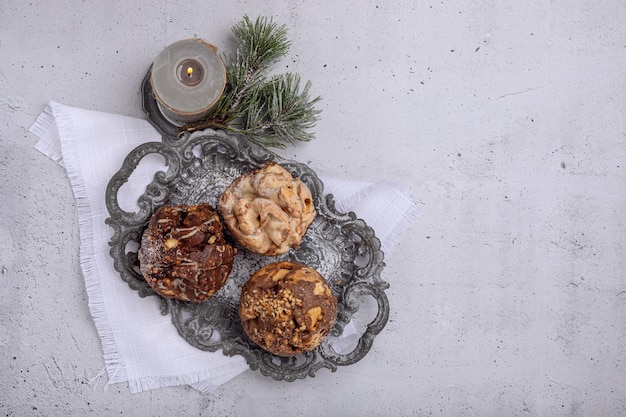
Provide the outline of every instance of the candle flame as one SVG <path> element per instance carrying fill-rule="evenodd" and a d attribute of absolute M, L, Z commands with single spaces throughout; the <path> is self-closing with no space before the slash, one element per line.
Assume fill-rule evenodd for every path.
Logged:
<path fill-rule="evenodd" d="M 187 74 L 190 78 L 191 77 L 193 72 L 193 68 L 191 66 L 187 68 Z"/>

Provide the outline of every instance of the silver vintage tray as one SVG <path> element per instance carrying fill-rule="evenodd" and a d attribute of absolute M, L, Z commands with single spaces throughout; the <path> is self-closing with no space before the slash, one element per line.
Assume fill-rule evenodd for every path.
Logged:
<path fill-rule="evenodd" d="M 251 253 L 239 245 L 227 233 L 227 238 L 238 250 L 232 272 L 225 286 L 204 303 L 190 303 L 161 297 L 151 289 L 140 273 L 137 252 L 143 233 L 153 212 L 162 205 L 208 203 L 215 207 L 222 192 L 236 177 L 263 166 L 267 160 L 276 160 L 271 154 L 260 151 L 243 138 L 220 131 L 207 130 L 177 137 L 164 132 L 162 142 L 151 142 L 140 145 L 128 154 L 118 172 L 111 178 L 106 191 L 106 203 L 110 216 L 106 221 L 115 231 L 109 245 L 115 268 L 126 283 L 141 297 L 155 296 L 160 298 L 162 314 L 169 315 L 179 334 L 190 344 L 205 351 L 222 350 L 226 356 L 243 355 L 251 368 L 277 380 L 291 381 L 315 375 L 321 367 L 336 371 L 338 366 L 349 365 L 361 360 L 368 352 L 376 336 L 386 325 L 389 315 L 389 305 L 385 294 L 388 284 L 381 279 L 381 272 L 385 266 L 379 240 L 371 227 L 353 213 L 341 213 L 336 210 L 333 195 L 325 195 L 323 183 L 309 166 L 293 161 L 277 161 L 310 188 L 318 214 L 298 248 L 278 257 L 267 257 Z M 327 280 L 338 299 L 338 318 L 330 336 L 315 350 L 290 358 L 284 358 L 270 354 L 250 341 L 243 330 L 238 314 L 241 286 L 258 268 L 278 260 L 298 261 L 319 271 Z M 122 209 L 118 203 L 118 192 L 145 156 L 158 153 L 164 158 L 168 170 L 155 173 L 154 179 L 138 199 L 139 211 L 130 213 Z M 360 318 L 364 325 L 351 346 L 338 348 L 348 322 Z"/>

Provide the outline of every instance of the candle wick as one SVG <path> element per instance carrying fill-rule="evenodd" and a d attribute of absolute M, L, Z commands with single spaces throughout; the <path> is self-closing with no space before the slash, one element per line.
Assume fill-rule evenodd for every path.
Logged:
<path fill-rule="evenodd" d="M 188 67 L 187 70 L 187 76 L 190 77 L 191 77 L 193 72 L 193 68 L 192 67 Z"/>

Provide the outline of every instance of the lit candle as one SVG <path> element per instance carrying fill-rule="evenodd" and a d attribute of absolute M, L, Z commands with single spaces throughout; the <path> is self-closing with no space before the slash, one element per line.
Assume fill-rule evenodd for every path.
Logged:
<path fill-rule="evenodd" d="M 217 48 L 199 39 L 186 39 L 171 44 L 159 54 L 153 63 L 150 74 L 150 82 L 160 111 L 169 121 L 178 126 L 202 119 L 208 114 L 213 106 L 223 93 L 226 81 L 225 67 L 217 52 Z"/>
<path fill-rule="evenodd" d="M 176 72 L 178 76 L 178 80 L 184 84 L 188 86 L 194 86 L 198 84 L 202 81 L 204 76 L 204 72 L 203 68 L 197 60 L 191 59 L 187 59 L 180 63 Z"/>

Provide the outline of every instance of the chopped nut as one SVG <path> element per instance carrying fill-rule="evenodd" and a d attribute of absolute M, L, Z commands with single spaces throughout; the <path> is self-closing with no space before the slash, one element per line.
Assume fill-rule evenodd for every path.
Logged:
<path fill-rule="evenodd" d="M 325 288 L 323 284 L 318 282 L 319 283 L 316 283 L 313 291 L 315 295 L 321 295 L 325 292 Z"/>
<path fill-rule="evenodd" d="M 284 279 L 284 277 L 291 271 L 288 269 L 281 269 L 275 273 L 272 278 L 273 281 L 278 281 Z"/>
<path fill-rule="evenodd" d="M 164 244 L 167 250 L 174 248 L 178 245 L 178 240 L 173 238 L 170 238 L 166 239 Z"/>

